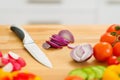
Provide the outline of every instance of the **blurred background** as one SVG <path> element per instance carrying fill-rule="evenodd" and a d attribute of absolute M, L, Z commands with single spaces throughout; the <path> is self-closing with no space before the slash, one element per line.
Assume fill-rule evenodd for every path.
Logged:
<path fill-rule="evenodd" d="M 86 24 L 111 24 L 115 23 L 119 24 L 120 22 L 120 0 L 0 0 L 0 24 L 20 24 L 18 25 L 25 24 L 62 24 L 69 25 Z"/>

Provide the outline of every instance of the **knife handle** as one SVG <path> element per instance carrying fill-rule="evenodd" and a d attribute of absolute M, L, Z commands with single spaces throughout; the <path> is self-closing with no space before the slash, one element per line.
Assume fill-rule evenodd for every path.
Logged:
<path fill-rule="evenodd" d="M 28 33 L 23 29 L 19 27 L 13 26 L 11 26 L 10 29 L 17 34 L 18 37 L 22 40 L 24 44 L 31 43 L 33 43 L 34 42 Z"/>
<path fill-rule="evenodd" d="M 17 34 L 18 37 L 22 40 L 23 40 L 25 36 L 23 31 L 17 27 L 13 26 L 11 26 L 10 29 Z"/>

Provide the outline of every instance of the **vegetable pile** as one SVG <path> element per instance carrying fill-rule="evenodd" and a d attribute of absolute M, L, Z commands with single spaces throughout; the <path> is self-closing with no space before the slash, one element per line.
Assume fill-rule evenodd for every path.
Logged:
<path fill-rule="evenodd" d="M 105 62 L 109 65 L 115 64 L 119 64 L 120 62 L 120 57 L 119 59 L 120 55 L 120 25 L 116 24 L 114 24 L 110 26 L 109 27 L 106 31 L 100 38 L 100 43 L 99 41 L 96 45 L 95 43 L 94 50 L 94 57 L 95 57 L 97 61 L 101 62 Z"/>
<path fill-rule="evenodd" d="M 120 25 L 116 24 L 112 24 L 114 25 L 110 25 L 106 31 L 102 36 L 101 34 L 100 41 L 93 46 L 93 47 L 88 44 L 84 44 L 84 45 L 82 44 L 72 48 L 71 46 L 71 48 L 72 50 L 70 54 L 73 59 L 74 60 L 78 62 L 83 62 L 89 59 L 88 56 L 89 54 L 89 57 L 93 55 L 95 59 L 99 62 L 107 64 L 108 67 L 105 67 L 101 65 L 99 66 L 93 66 L 82 68 L 78 68 L 70 71 L 68 75 L 65 79 L 66 80 L 120 80 Z M 83 55 L 86 58 L 82 59 Z"/>
<path fill-rule="evenodd" d="M 1 51 L 0 54 L 0 67 L 5 71 L 9 72 L 21 70 L 22 67 L 26 66 L 26 63 L 24 59 L 18 55 L 10 51 L 10 52 L 7 53 L 9 54 L 5 54 L 3 55 Z"/>
<path fill-rule="evenodd" d="M 61 32 L 60 30 L 58 34 L 53 34 L 50 38 L 50 40 L 48 40 L 44 43 L 43 43 L 42 47 L 46 49 L 53 48 L 63 48 L 61 47 L 66 46 L 70 43 L 73 43 L 74 42 L 74 38 L 71 32 L 67 30 L 61 30 Z"/>
<path fill-rule="evenodd" d="M 26 72 L 20 72 L 21 69 L 26 66 L 26 63 L 24 59 L 15 53 L 14 53 L 10 51 L 10 52 L 7 53 L 9 54 L 5 54 L 3 55 L 1 51 L 0 54 L 0 80 L 40 80 L 42 79 L 34 74 Z"/>

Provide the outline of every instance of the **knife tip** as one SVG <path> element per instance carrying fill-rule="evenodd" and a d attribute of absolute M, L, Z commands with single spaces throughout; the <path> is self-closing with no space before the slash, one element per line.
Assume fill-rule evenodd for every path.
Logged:
<path fill-rule="evenodd" d="M 47 68 L 53 68 L 52 64 L 50 64 L 45 66 L 49 67 Z"/>

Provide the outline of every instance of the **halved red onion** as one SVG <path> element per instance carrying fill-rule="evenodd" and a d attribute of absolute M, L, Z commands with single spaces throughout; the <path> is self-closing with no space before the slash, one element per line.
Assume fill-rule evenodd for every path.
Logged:
<path fill-rule="evenodd" d="M 66 39 L 72 43 L 74 42 L 74 38 L 72 34 L 69 30 L 62 30 L 57 34 L 60 36 L 64 38 L 65 39 Z"/>
<path fill-rule="evenodd" d="M 93 49 L 91 45 L 89 44 L 82 44 L 77 46 L 71 51 L 71 53 L 70 54 L 73 59 L 74 60 L 78 62 L 83 62 L 89 59 L 93 54 Z"/>

